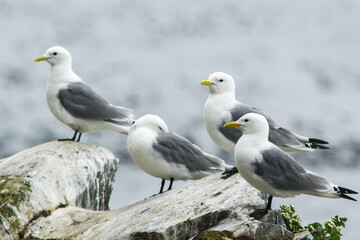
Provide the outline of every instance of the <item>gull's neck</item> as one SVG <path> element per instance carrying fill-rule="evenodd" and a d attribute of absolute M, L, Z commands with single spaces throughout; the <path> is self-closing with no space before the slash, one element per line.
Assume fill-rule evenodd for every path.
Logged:
<path fill-rule="evenodd" d="M 74 73 L 72 69 L 71 62 L 69 63 L 60 63 L 62 64 L 51 65 L 50 70 L 48 76 L 48 82 L 53 83 L 61 83 L 59 82 L 66 83 L 81 82 L 81 79 Z"/>
<path fill-rule="evenodd" d="M 261 146 L 262 145 L 269 143 L 268 138 L 268 134 L 266 133 L 262 133 L 258 132 L 256 133 L 246 133 L 241 136 L 239 142 L 238 140 L 238 144 L 240 144 L 244 147 L 255 147 L 257 148 Z"/>
<path fill-rule="evenodd" d="M 72 67 L 71 62 L 67 62 L 69 61 L 61 63 L 55 64 L 51 64 L 50 67 L 51 65 L 50 70 L 50 72 L 56 72 L 60 71 L 65 72 L 72 72 Z"/>
<path fill-rule="evenodd" d="M 208 95 L 208 99 L 214 100 L 217 101 L 222 101 L 231 102 L 236 101 L 235 96 L 235 92 L 228 92 L 220 93 L 210 92 L 209 97 Z"/>
<path fill-rule="evenodd" d="M 251 127 L 248 127 L 244 129 L 242 129 L 243 134 L 241 138 L 239 138 L 249 143 L 249 145 L 253 145 L 258 146 L 264 143 L 268 142 L 269 132 L 269 127 L 267 123 L 265 124 L 257 124 L 256 127 L 254 126 L 250 128 Z"/>

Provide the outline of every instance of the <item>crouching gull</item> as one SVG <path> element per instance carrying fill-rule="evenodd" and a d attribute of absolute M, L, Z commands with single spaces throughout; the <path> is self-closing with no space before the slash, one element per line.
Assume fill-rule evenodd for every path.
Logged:
<path fill-rule="evenodd" d="M 209 80 L 205 80 L 200 83 L 203 85 L 209 86 L 210 93 L 204 106 L 203 115 L 208 133 L 215 143 L 224 150 L 231 153 L 234 152 L 235 145 L 242 134 L 241 129 L 234 129 L 224 128 L 223 125 L 228 122 L 237 120 L 244 115 L 251 112 L 264 115 L 267 119 L 270 127 L 269 140 L 283 150 L 288 152 L 295 151 L 313 151 L 313 149 L 329 149 L 321 144 L 328 144 L 328 142 L 319 139 L 306 137 L 300 135 L 279 126 L 269 117 L 264 114 L 261 110 L 239 102 L 235 98 L 235 84 L 233 78 L 229 75 L 222 72 L 217 72 L 210 75 Z"/>
<path fill-rule="evenodd" d="M 80 141 L 82 132 L 91 132 L 99 130 L 111 130 L 127 134 L 133 120 L 132 110 L 123 107 L 115 106 L 107 102 L 104 98 L 99 95 L 83 82 L 79 76 L 72 71 L 72 58 L 70 53 L 63 47 L 56 46 L 48 49 L 43 56 L 36 58 L 34 62 L 47 61 L 50 65 L 50 71 L 48 76 L 46 97 L 49 108 L 56 118 L 70 127 L 75 131 L 74 136 L 70 139 L 60 139 L 63 140 L 71 140 L 75 141 L 77 134 L 80 133 L 76 141 Z"/>
<path fill-rule="evenodd" d="M 265 117 L 259 114 L 253 113 L 248 113 L 235 122 L 226 123 L 223 127 L 232 127 L 239 128 L 243 134 L 237 142 L 234 152 L 234 157 L 236 165 L 242 177 L 250 184 L 257 189 L 270 195 L 268 201 L 266 209 L 261 211 L 264 213 L 271 209 L 272 196 L 286 198 L 301 194 L 305 194 L 328 198 L 343 198 L 355 201 L 355 199 L 346 194 L 358 194 L 355 191 L 342 187 L 333 184 L 321 176 L 305 169 L 293 158 L 268 140 L 269 136 L 269 125 Z"/>
<path fill-rule="evenodd" d="M 170 180 L 169 191 L 172 187 L 173 181 L 178 180 L 199 179 L 214 173 L 231 169 L 234 167 L 226 164 L 223 160 L 205 152 L 185 138 L 169 131 L 165 122 L 159 116 L 147 114 L 143 116 L 134 122 L 128 133 L 127 144 L 128 149 L 135 163 L 144 171 L 151 175 L 162 179 L 160 193 L 162 193 L 164 188 L 165 180 Z"/>

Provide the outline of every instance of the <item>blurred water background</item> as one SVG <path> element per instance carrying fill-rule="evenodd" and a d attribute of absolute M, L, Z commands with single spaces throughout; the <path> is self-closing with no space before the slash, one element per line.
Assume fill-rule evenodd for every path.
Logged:
<path fill-rule="evenodd" d="M 112 103 L 134 109 L 137 118 L 147 113 L 157 114 L 164 119 L 170 129 L 188 138 L 205 150 L 232 163 L 233 156 L 222 151 L 215 145 L 207 134 L 202 118 L 202 109 L 208 95 L 208 88 L 198 84 L 215 71 L 223 71 L 232 75 L 235 80 L 238 100 L 265 110 L 276 122 L 303 135 L 328 140 L 331 144 L 331 150 L 292 154 L 306 167 L 323 175 L 333 182 L 360 191 L 360 30 L 360 2 L 355 0 L 334 1 L 320 0 L 290 1 L 286 0 L 270 1 L 231 0 L 171 1 L 109 0 L 105 2 L 93 1 L 21 1 L 1 0 L 0 8 L 0 156 L 5 157 L 32 146 L 59 138 L 72 137 L 73 131 L 55 119 L 48 109 L 45 97 L 47 74 L 50 66 L 46 63 L 33 63 L 34 59 L 43 54 L 50 46 L 59 45 L 65 47 L 73 54 L 73 70 L 96 91 Z M 160 180 L 147 175 L 134 165 L 126 149 L 126 136 L 111 132 L 102 131 L 83 135 L 82 142 L 104 146 L 114 152 L 121 160 L 110 205 L 114 209 L 136 202 L 157 192 L 160 186 Z M 274 208 L 281 204 L 294 204 L 305 223 L 326 220 L 336 214 L 350 218 L 344 232 L 344 239 L 359 239 L 360 209 L 358 203 L 347 201 L 302 196 L 292 199 L 275 200 Z"/>

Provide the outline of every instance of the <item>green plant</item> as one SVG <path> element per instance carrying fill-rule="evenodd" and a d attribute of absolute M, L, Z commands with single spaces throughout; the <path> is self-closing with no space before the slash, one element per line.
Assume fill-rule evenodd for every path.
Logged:
<path fill-rule="evenodd" d="M 340 240 L 341 236 L 342 236 L 340 227 L 345 227 L 345 223 L 348 218 L 336 216 L 325 222 L 324 225 L 318 222 L 312 223 L 306 226 L 301 226 L 301 220 L 299 216 L 295 214 L 295 207 L 292 205 L 289 206 L 285 205 L 281 205 L 280 208 L 281 215 L 282 215 L 285 222 L 286 228 L 294 233 L 305 231 L 309 231 L 311 233 L 315 240 Z"/>

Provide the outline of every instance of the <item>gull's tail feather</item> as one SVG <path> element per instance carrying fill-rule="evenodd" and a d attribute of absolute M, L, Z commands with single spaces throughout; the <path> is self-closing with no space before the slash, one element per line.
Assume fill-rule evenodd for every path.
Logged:
<path fill-rule="evenodd" d="M 334 186 L 334 191 L 336 192 L 335 194 L 341 198 L 348 199 L 348 200 L 357 201 L 357 200 L 345 194 L 358 194 L 358 192 L 354 191 L 353 190 L 338 186 Z"/>
<path fill-rule="evenodd" d="M 125 134 L 127 135 L 130 128 L 135 119 L 131 109 L 125 108 L 126 107 L 114 106 L 112 105 L 113 108 L 116 112 L 116 117 L 114 118 L 108 119 L 104 119 L 104 121 L 114 124 L 115 126 L 110 129 L 113 130 L 123 134 Z"/>
<path fill-rule="evenodd" d="M 108 130 L 112 130 L 118 132 L 122 134 L 128 135 L 128 131 L 130 130 L 131 124 L 127 123 L 129 122 L 115 120 L 107 119 L 103 121 L 105 121 L 111 123 L 112 127 Z"/>
<path fill-rule="evenodd" d="M 117 125 L 126 126 L 131 126 L 133 121 L 135 121 L 131 118 L 127 118 L 129 119 L 116 120 L 118 119 L 105 119 L 104 121 L 112 123 Z"/>
<path fill-rule="evenodd" d="M 117 115 L 116 119 L 114 118 L 111 120 L 119 121 L 120 123 L 123 122 L 130 122 L 131 125 L 134 120 L 133 110 L 128 108 L 117 106 L 112 106 L 116 109 Z"/>
<path fill-rule="evenodd" d="M 205 152 L 203 152 L 203 153 L 211 167 L 208 170 L 208 171 L 213 173 L 221 171 L 228 171 L 233 168 L 234 168 L 234 166 L 226 164 L 226 163 L 224 160 L 217 157 L 213 155 L 209 154 Z M 195 146 L 198 148 L 198 146 L 194 145 Z M 202 151 L 200 148 L 198 149 Z"/>

